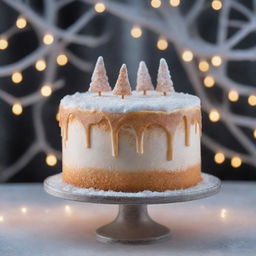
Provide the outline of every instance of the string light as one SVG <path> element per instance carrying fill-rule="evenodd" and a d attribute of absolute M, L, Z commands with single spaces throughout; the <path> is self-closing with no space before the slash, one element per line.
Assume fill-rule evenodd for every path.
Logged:
<path fill-rule="evenodd" d="M 256 138 L 256 127 L 253 132 L 253 137 Z"/>
<path fill-rule="evenodd" d="M 0 216 L 0 222 L 3 222 L 4 220 L 4 218 L 1 214 Z"/>
<path fill-rule="evenodd" d="M 132 37 L 137 38 L 141 37 L 142 33 L 142 31 L 140 27 L 138 26 L 133 26 L 130 32 Z"/>
<path fill-rule="evenodd" d="M 59 121 L 60 119 L 60 113 L 58 111 L 56 114 L 56 120 Z"/>
<path fill-rule="evenodd" d="M 23 110 L 23 108 L 21 104 L 19 103 L 15 103 L 14 105 L 13 103 L 12 110 L 13 114 L 18 115 L 22 114 Z"/>
<path fill-rule="evenodd" d="M 94 6 L 94 10 L 98 13 L 103 13 L 106 9 L 106 8 L 105 4 L 101 2 L 97 2 Z"/>
<path fill-rule="evenodd" d="M 23 79 L 22 73 L 20 72 L 14 72 L 12 75 L 11 80 L 12 78 L 12 82 L 17 84 L 21 82 Z"/>
<path fill-rule="evenodd" d="M 212 109 L 209 114 L 209 117 L 210 121 L 215 122 L 219 121 L 220 117 L 220 113 L 215 109 Z"/>
<path fill-rule="evenodd" d="M 35 63 L 35 67 L 37 71 L 42 71 L 46 69 L 46 63 L 44 59 L 40 59 Z"/>
<path fill-rule="evenodd" d="M 70 206 L 69 205 L 65 205 L 65 213 L 66 211 L 67 215 L 71 215 L 72 211 Z"/>
<path fill-rule="evenodd" d="M 52 34 L 46 33 L 48 34 L 45 34 L 43 38 L 43 42 L 45 45 L 49 45 L 53 43 L 54 41 L 54 36 Z"/>
<path fill-rule="evenodd" d="M 193 53 L 189 50 L 185 50 L 182 54 L 182 58 L 185 62 L 189 62 L 193 60 Z"/>
<path fill-rule="evenodd" d="M 214 86 L 215 85 L 215 81 L 213 77 L 211 76 L 206 76 L 203 81 L 205 86 L 205 87 L 210 88 Z"/>
<path fill-rule="evenodd" d="M 222 7 L 223 6 L 221 0 L 213 0 L 211 4 L 212 8 L 215 10 L 220 10 Z"/>
<path fill-rule="evenodd" d="M 67 64 L 68 60 L 67 56 L 64 54 L 60 54 L 59 56 L 58 54 L 56 61 L 58 65 L 63 66 Z"/>
<path fill-rule="evenodd" d="M 232 157 L 231 161 L 231 165 L 233 168 L 237 168 L 241 166 L 242 162 L 242 160 L 239 156 L 236 156 Z"/>
<path fill-rule="evenodd" d="M 239 96 L 238 92 L 234 90 L 230 90 L 228 94 L 228 98 L 231 102 L 235 102 L 238 101 L 239 97 Z"/>
<path fill-rule="evenodd" d="M 27 212 L 27 208 L 25 207 L 23 207 L 20 209 L 23 214 L 26 214 Z"/>
<path fill-rule="evenodd" d="M 198 67 L 201 72 L 207 72 L 209 69 L 209 63 L 207 61 L 203 60 L 202 59 L 199 63 Z"/>
<path fill-rule="evenodd" d="M 221 209 L 220 213 L 220 217 L 223 219 L 227 218 L 226 217 L 227 210 L 224 208 L 222 209 Z"/>
<path fill-rule="evenodd" d="M 221 65 L 222 63 L 222 58 L 219 56 L 214 56 L 211 58 L 211 62 L 213 66 L 217 67 Z"/>
<path fill-rule="evenodd" d="M 20 17 L 16 20 L 16 27 L 20 29 L 24 29 L 27 25 L 27 20 L 23 17 L 22 16 Z"/>
<path fill-rule="evenodd" d="M 180 5 L 180 0 L 170 0 L 169 2 L 171 6 L 176 7 Z"/>
<path fill-rule="evenodd" d="M 161 1 L 159 0 L 151 0 L 151 6 L 154 8 L 159 8 L 161 5 Z"/>
<path fill-rule="evenodd" d="M 221 152 L 217 152 L 214 157 L 214 161 L 218 164 L 222 164 L 225 160 L 225 155 Z"/>
<path fill-rule="evenodd" d="M 47 165 L 50 166 L 55 166 L 57 163 L 57 159 L 55 155 L 53 154 L 47 154 L 46 159 L 45 160 Z"/>
<path fill-rule="evenodd" d="M 47 85 L 43 85 L 40 90 L 40 92 L 43 97 L 49 97 L 52 93 L 52 87 L 50 85 L 46 84 Z"/>
<path fill-rule="evenodd" d="M 7 39 L 3 38 L 0 38 L 0 50 L 4 50 L 8 47 L 8 43 Z"/>
<path fill-rule="evenodd" d="M 256 95 L 251 95 L 248 97 L 248 101 L 249 105 L 254 106 L 256 106 Z"/>
<path fill-rule="evenodd" d="M 157 48 L 160 50 L 166 50 L 168 47 L 168 41 L 166 40 L 167 39 L 161 38 L 157 41 Z"/>

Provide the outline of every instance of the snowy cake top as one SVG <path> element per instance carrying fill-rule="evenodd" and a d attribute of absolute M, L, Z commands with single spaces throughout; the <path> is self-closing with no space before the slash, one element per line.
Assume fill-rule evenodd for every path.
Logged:
<path fill-rule="evenodd" d="M 61 106 L 65 108 L 78 108 L 84 110 L 99 110 L 104 112 L 123 113 L 142 111 L 159 111 L 170 112 L 174 111 L 178 109 L 187 109 L 201 106 L 200 105 L 200 100 L 198 97 L 188 94 L 174 92 L 166 96 L 162 96 L 162 95 L 155 91 L 148 91 L 146 96 L 141 93 L 142 92 L 132 91 L 132 95 L 125 96 L 125 98 L 121 99 L 110 92 L 106 92 L 99 96 L 97 94 L 89 92 L 81 93 L 78 92 L 72 95 L 68 95 L 64 97 L 61 101 Z"/>
<path fill-rule="evenodd" d="M 65 108 L 78 108 L 82 110 L 99 110 L 104 112 L 121 113 L 144 111 L 158 111 L 171 112 L 180 109 L 187 109 L 201 106 L 200 105 L 200 99 L 195 96 L 187 94 L 175 92 L 169 69 L 166 60 L 161 58 L 159 65 L 156 88 L 154 89 L 148 69 L 144 61 L 140 62 L 137 74 L 137 80 L 136 91 L 132 91 L 129 80 L 127 68 L 125 64 L 123 64 L 120 70 L 119 75 L 114 88 L 112 92 L 108 80 L 107 73 L 105 67 L 104 62 L 102 57 L 99 57 L 96 64 L 92 77 L 89 89 L 89 92 L 81 93 L 77 93 L 65 96 L 61 101 L 61 106 Z"/>

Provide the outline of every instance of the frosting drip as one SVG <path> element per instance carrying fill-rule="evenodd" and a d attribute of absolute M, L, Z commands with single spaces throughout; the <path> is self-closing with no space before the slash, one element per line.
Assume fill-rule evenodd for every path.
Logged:
<path fill-rule="evenodd" d="M 119 133 L 120 129 L 125 126 L 134 129 L 136 136 L 136 150 L 138 154 L 144 154 L 143 138 L 145 129 L 153 125 L 157 125 L 163 128 L 166 132 L 167 144 L 167 160 L 172 160 L 173 150 L 172 141 L 176 130 L 182 121 L 184 123 L 185 135 L 185 145 L 189 147 L 190 139 L 190 126 L 195 124 L 195 133 L 200 132 L 201 136 L 201 113 L 200 108 L 195 108 L 187 110 L 179 110 L 172 112 L 149 112 L 145 111 L 141 112 L 121 113 L 110 113 L 99 111 L 85 111 L 74 108 L 68 108 L 68 109 L 61 107 L 59 112 L 60 114 L 60 119 L 59 124 L 61 128 L 61 133 L 64 143 L 64 147 L 68 137 L 68 126 L 69 122 L 75 119 L 80 121 L 84 127 L 86 136 L 85 146 L 90 149 L 91 145 L 91 126 L 99 123 L 104 120 L 107 120 L 111 132 L 112 154 L 114 157 L 118 157 Z"/>

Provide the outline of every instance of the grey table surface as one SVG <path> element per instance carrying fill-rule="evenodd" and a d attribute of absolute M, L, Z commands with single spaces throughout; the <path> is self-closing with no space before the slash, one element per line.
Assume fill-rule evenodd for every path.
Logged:
<path fill-rule="evenodd" d="M 123 255 L 134 255 L 138 256 L 145 255 L 174 255 L 180 256 L 184 255 L 195 256 L 205 255 L 210 256 L 228 255 L 237 256 L 256 255 L 256 182 L 224 182 L 220 193 L 212 197 L 195 201 L 162 205 L 155 205 L 149 206 L 150 215 L 158 222 L 165 225 L 171 229 L 172 235 L 170 240 L 155 244 L 145 245 L 104 244 L 95 240 L 95 230 L 100 226 L 112 220 L 117 215 L 117 206 L 83 203 L 62 200 L 51 196 L 44 192 L 42 184 L 14 184 L 0 185 L 0 256 L 31 256 L 70 255 L 74 256 L 95 255 Z"/>

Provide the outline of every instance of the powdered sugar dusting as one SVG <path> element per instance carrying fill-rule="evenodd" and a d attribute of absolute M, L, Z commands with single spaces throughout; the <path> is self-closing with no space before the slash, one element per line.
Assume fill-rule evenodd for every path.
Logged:
<path fill-rule="evenodd" d="M 140 111 L 159 111 L 170 112 L 174 111 L 178 109 L 188 109 L 200 106 L 200 100 L 198 97 L 188 94 L 175 92 L 170 94 L 166 96 L 163 96 L 159 93 L 155 91 L 148 91 L 146 96 L 141 93 L 142 92 L 132 91 L 132 95 L 127 95 L 124 99 L 120 99 L 120 97 L 113 95 L 112 92 L 106 92 L 99 96 L 95 93 L 88 92 L 80 93 L 78 92 L 72 95 L 68 95 L 64 97 L 61 101 L 61 106 L 65 108 L 79 108 L 83 110 L 99 110 L 104 112 L 123 113 L 133 112 Z"/>

